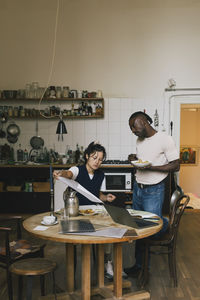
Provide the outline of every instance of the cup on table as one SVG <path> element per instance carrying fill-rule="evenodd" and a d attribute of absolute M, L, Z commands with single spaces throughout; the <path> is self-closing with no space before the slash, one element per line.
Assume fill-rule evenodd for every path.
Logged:
<path fill-rule="evenodd" d="M 51 225 L 51 224 L 55 223 L 56 219 L 55 216 L 44 216 L 43 219 L 43 223 L 47 225 Z"/>

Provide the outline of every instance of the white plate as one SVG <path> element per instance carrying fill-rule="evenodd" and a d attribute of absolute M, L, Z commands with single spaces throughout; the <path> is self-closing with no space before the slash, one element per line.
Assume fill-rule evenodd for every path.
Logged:
<path fill-rule="evenodd" d="M 79 214 L 86 216 L 91 216 L 97 214 L 97 212 L 93 211 L 89 213 L 87 213 L 79 211 Z"/>
<path fill-rule="evenodd" d="M 143 162 L 139 162 L 139 160 L 134 160 L 136 161 L 131 161 L 131 165 L 132 164 L 137 167 L 145 167 L 150 165 L 152 163 L 148 161 Z"/>
<path fill-rule="evenodd" d="M 44 223 L 46 222 L 41 221 L 41 224 L 46 226 L 50 226 L 58 224 L 58 221 L 53 222 L 55 223 L 49 224 Z"/>

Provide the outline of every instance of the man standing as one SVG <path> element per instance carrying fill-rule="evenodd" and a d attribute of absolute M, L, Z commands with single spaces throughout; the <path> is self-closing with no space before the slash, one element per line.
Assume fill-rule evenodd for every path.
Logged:
<path fill-rule="evenodd" d="M 159 232 L 164 232 L 167 228 L 168 224 L 168 220 L 162 216 L 162 208 L 164 200 L 165 190 L 165 180 L 170 172 L 174 172 L 179 171 L 180 167 L 179 159 L 179 155 L 172 137 L 162 132 L 158 132 L 151 126 L 152 120 L 147 114 L 139 111 L 132 114 L 129 119 L 129 125 L 132 132 L 137 136 L 136 149 L 136 154 L 130 154 L 128 158 L 130 161 L 138 159 L 151 162 L 148 166 L 142 168 L 138 166 L 136 169 L 135 179 L 133 190 L 133 209 L 146 211 L 154 213 L 163 219 L 163 229 Z M 136 242 L 135 254 L 136 262 L 134 266 L 130 268 L 126 268 L 125 271 L 128 275 L 133 276 L 138 274 L 141 268 L 142 260 L 142 255 L 139 242 Z"/>

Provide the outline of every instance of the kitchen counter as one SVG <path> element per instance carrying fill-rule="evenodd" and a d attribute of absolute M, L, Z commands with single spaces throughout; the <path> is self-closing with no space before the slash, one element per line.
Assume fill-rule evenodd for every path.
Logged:
<path fill-rule="evenodd" d="M 14 164 L 0 164 L 0 194 L 1 192 L 0 211 L 3 213 L 41 213 L 50 210 L 50 190 L 46 189 L 34 189 L 37 185 L 40 186 L 46 186 L 49 184 L 50 170 L 50 164 L 21 164 L 18 163 Z M 121 172 L 123 173 L 125 169 L 131 172 L 135 170 L 132 165 L 124 164 L 126 165 L 120 164 L 113 165 L 109 164 L 101 165 L 102 170 L 105 170 L 105 172 Z M 51 164 L 53 169 L 67 169 L 76 164 Z M 33 190 L 26 191 L 26 187 L 30 182 L 31 187 L 33 185 Z M 124 197 L 126 200 L 127 194 L 126 196 L 124 192 Z M 120 195 L 120 202 L 121 200 L 121 193 Z M 43 185 L 40 183 L 44 183 Z"/>
<path fill-rule="evenodd" d="M 51 165 L 54 169 L 59 168 L 64 168 L 62 169 L 69 168 L 77 164 L 43 164 L 43 163 L 23 164 L 16 163 L 14 164 L 0 164 L 0 168 L 49 168 L 50 166 Z M 101 168 L 132 168 L 134 167 L 130 164 L 103 164 L 102 163 Z"/>

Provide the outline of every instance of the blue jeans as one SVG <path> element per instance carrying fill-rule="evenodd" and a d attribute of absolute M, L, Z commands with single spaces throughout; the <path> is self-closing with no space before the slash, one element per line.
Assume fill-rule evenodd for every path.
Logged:
<path fill-rule="evenodd" d="M 133 193 L 133 209 L 147 211 L 155 214 L 162 218 L 163 222 L 163 226 L 161 230 L 157 234 L 153 235 L 154 238 L 158 237 L 164 232 L 165 232 L 168 226 L 168 219 L 163 217 L 162 214 L 162 208 L 164 200 L 165 190 L 165 185 L 164 181 L 155 185 L 149 187 L 143 188 L 143 189 L 139 187 L 136 181 L 134 182 Z M 139 240 L 136 243 L 135 251 L 136 265 L 141 268 L 142 262 L 142 251 L 141 246 Z"/>

